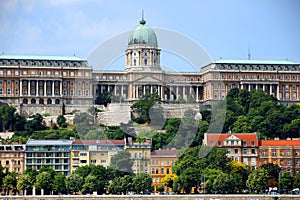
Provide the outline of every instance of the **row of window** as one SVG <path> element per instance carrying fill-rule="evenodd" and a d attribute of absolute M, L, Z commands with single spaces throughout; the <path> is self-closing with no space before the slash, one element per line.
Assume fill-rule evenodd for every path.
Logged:
<path fill-rule="evenodd" d="M 39 72 L 33 70 L 28 72 L 29 71 L 23 70 L 22 73 L 24 75 L 29 75 L 27 74 L 34 75 L 44 75 L 44 73 L 43 71 L 39 71 Z M 54 74 L 53 71 L 47 71 L 45 75 L 52 76 L 52 75 L 57 76 L 61 76 L 61 75 L 60 71 L 54 71 Z M 0 76 L 2 75 L 6 75 L 8 76 L 12 75 L 12 71 L 10 70 L 5 71 L 1 70 L 0 71 Z M 84 75 L 84 76 L 88 77 L 90 76 L 90 72 L 86 72 L 84 73 L 80 71 L 78 71 L 77 76 L 80 77 Z M 74 71 L 70 71 L 69 73 L 65 71 L 63 71 L 63 75 L 64 77 L 68 75 L 68 74 L 72 77 L 76 76 Z M 20 75 L 19 71 L 17 70 L 15 70 L 13 74 L 17 76 Z M 7 73 L 4 73 L 5 72 Z"/>
<path fill-rule="evenodd" d="M 54 86 L 58 87 L 60 84 L 60 82 L 58 81 L 38 81 L 38 85 L 42 87 L 42 85 L 43 87 L 45 82 L 46 82 L 47 87 L 48 86 L 52 86 L 53 82 L 54 84 Z M 81 84 L 85 84 L 85 86 L 89 86 L 89 82 L 77 82 L 77 83 L 79 87 L 83 85 Z M 22 81 L 23 86 L 27 86 L 28 85 L 28 81 L 24 80 L 25 81 Z M 33 86 L 35 86 L 37 81 L 30 81 L 30 85 Z M 11 85 L 12 81 L 11 80 L 7 80 L 7 85 Z M 65 87 L 67 86 L 67 82 L 64 81 L 63 84 L 64 88 Z M 15 85 L 19 85 L 19 81 L 17 80 L 15 80 Z M 74 87 L 73 86 L 75 85 L 74 82 L 70 82 L 70 86 Z M 3 80 L 0 80 L 0 85 L 3 85 Z"/>
<path fill-rule="evenodd" d="M 36 91 L 35 89 L 31 89 L 30 94 L 31 95 L 36 95 Z M 11 95 L 11 89 L 9 88 L 7 88 L 6 95 Z M 47 95 L 52 95 L 52 91 L 51 89 L 47 89 Z M 44 95 L 44 90 L 42 89 L 39 90 L 39 95 Z M 59 90 L 57 89 L 54 90 L 54 95 L 59 95 Z M 23 89 L 22 92 L 23 95 L 27 95 L 27 89 Z M 68 95 L 67 90 L 63 90 L 63 96 L 67 96 Z M 89 91 L 87 88 L 85 91 L 85 96 L 89 96 Z M 19 95 L 19 89 L 15 89 L 15 93 L 13 94 L 18 95 Z M 76 95 L 81 96 L 82 96 L 82 90 L 78 90 L 78 94 Z M 74 96 L 74 90 L 70 90 L 70 96 Z M 1 95 L 5 94 L 3 92 L 3 90 L 4 89 L 0 88 L 0 95 Z"/>
<path fill-rule="evenodd" d="M 270 65 L 272 66 L 262 65 L 247 65 L 249 66 L 244 65 L 240 66 L 241 65 L 222 65 L 221 64 L 220 69 L 227 69 L 232 70 L 230 69 L 239 70 L 269 70 L 273 71 L 277 70 L 281 71 L 282 70 L 291 71 L 289 70 L 295 71 L 297 70 L 296 66 L 276 66 Z"/>
<path fill-rule="evenodd" d="M 255 76 L 251 75 L 244 75 L 243 74 L 242 79 L 249 79 L 247 78 L 252 79 L 269 79 L 269 78 L 273 80 L 275 80 L 276 79 L 276 75 L 262 75 L 264 76 L 258 75 Z M 295 75 L 287 75 L 283 76 L 281 75 L 277 75 L 277 79 L 279 80 L 282 80 L 284 76 L 285 80 L 297 80 L 297 76 Z M 221 78 L 224 79 L 226 78 L 226 75 L 227 75 L 227 79 L 233 79 L 234 76 L 235 78 L 236 79 L 240 79 L 240 75 L 239 74 L 233 75 L 231 74 L 221 74 Z M 219 74 L 214 74 L 214 79 L 219 79 Z"/>
<path fill-rule="evenodd" d="M 272 156 L 278 156 L 276 155 L 281 156 L 285 156 L 285 153 L 283 152 L 279 152 L 281 153 L 277 154 L 277 150 L 275 149 L 273 149 L 272 152 Z M 265 149 L 262 153 L 262 156 L 268 156 L 267 150 L 266 152 Z M 291 153 L 288 149 L 286 152 L 286 156 L 291 156 Z M 295 157 L 296 156 L 300 156 L 300 155 L 299 151 L 295 151 L 297 152 L 294 152 Z"/>
<path fill-rule="evenodd" d="M 169 168 L 152 168 L 151 170 L 151 174 L 168 174 L 172 173 L 172 170 Z"/>
<path fill-rule="evenodd" d="M 29 164 L 43 164 L 41 163 L 50 164 L 69 164 L 69 159 L 26 159 L 26 163 Z"/>
<path fill-rule="evenodd" d="M 170 160 L 165 160 L 167 161 L 162 160 L 158 161 L 160 160 L 152 160 L 151 164 L 152 166 L 157 165 L 164 166 L 165 165 L 169 166 L 170 164 Z M 175 160 L 172 160 L 171 163 L 173 166 L 175 164 Z"/>
<path fill-rule="evenodd" d="M 251 151 L 248 149 L 243 149 L 242 152 L 244 155 L 247 154 L 256 154 L 257 153 L 255 149 L 251 149 Z M 240 153 L 238 149 L 234 149 L 234 151 L 232 152 L 231 149 L 227 149 L 227 153 L 229 154 L 234 153 L 235 154 L 240 154 L 241 152 Z"/>
<path fill-rule="evenodd" d="M 67 61 L 32 61 L 28 60 L 24 61 L 18 60 L 0 60 L 0 65 L 8 65 L 8 66 L 12 65 L 33 66 L 85 66 L 86 64 L 85 62 L 81 62 L 79 61 L 75 62 Z"/>
<path fill-rule="evenodd" d="M 13 160 L 12 163 L 14 165 L 21 165 L 21 161 L 19 160 Z M 10 165 L 10 160 L 5 160 L 5 165 Z M 0 160 L 0 166 L 2 164 Z M 3 164 L 4 164 L 4 163 L 3 162 Z"/>
<path fill-rule="evenodd" d="M 244 147 L 245 147 L 247 146 L 247 142 L 246 141 L 234 140 L 226 140 L 225 142 L 224 140 L 224 145 L 228 146 L 229 145 L 233 145 L 231 146 L 237 145 L 241 145 L 241 142 Z M 218 141 L 218 147 L 222 147 L 222 142 L 220 141 Z M 251 141 L 251 146 L 253 147 L 255 146 L 255 142 L 253 141 Z M 214 146 L 214 141 L 210 141 L 210 146 Z"/>

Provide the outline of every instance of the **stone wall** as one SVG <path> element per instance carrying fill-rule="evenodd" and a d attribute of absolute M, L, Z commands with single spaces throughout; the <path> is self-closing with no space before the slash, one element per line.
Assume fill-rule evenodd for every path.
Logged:
<path fill-rule="evenodd" d="M 117 126 L 121 124 L 122 123 L 128 123 L 131 119 L 131 107 L 130 109 L 131 104 L 123 103 L 113 103 L 111 104 L 110 104 L 106 107 L 102 107 L 102 109 L 101 109 L 103 112 L 98 113 L 99 121 L 100 123 L 105 125 L 108 126 Z"/>

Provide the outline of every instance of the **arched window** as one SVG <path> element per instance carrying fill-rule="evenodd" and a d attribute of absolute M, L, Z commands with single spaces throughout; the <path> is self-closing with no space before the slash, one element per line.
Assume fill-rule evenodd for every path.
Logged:
<path fill-rule="evenodd" d="M 52 104 L 52 100 L 50 99 L 48 99 L 47 102 L 47 104 Z"/>
<path fill-rule="evenodd" d="M 36 100 L 35 99 L 31 99 L 31 104 L 36 104 Z"/>
<path fill-rule="evenodd" d="M 55 99 L 55 104 L 59 104 L 60 102 L 60 100 L 59 99 Z"/>
<path fill-rule="evenodd" d="M 136 59 L 133 60 L 134 66 L 136 66 Z"/>
<path fill-rule="evenodd" d="M 144 65 L 147 65 L 147 59 L 144 59 Z"/>
<path fill-rule="evenodd" d="M 27 99 L 23 99 L 23 104 L 28 104 L 28 100 Z"/>
<path fill-rule="evenodd" d="M 39 104 L 44 104 L 44 100 L 43 99 L 39 99 Z"/>

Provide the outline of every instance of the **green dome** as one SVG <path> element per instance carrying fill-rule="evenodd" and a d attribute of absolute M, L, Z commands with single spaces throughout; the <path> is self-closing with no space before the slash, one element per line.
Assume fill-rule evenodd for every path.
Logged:
<path fill-rule="evenodd" d="M 157 40 L 155 32 L 147 25 L 146 26 L 146 22 L 143 18 L 140 22 L 140 23 L 131 33 L 128 40 L 128 45 L 137 44 L 147 44 L 157 46 Z"/>

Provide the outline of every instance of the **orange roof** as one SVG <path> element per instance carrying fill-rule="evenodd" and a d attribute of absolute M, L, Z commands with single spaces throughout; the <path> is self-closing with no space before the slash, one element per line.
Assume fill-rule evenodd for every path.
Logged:
<path fill-rule="evenodd" d="M 261 140 L 259 141 L 260 145 L 261 146 L 300 146 L 300 140 Z"/>
<path fill-rule="evenodd" d="M 76 145 L 100 145 L 98 144 L 105 145 L 103 144 L 111 145 L 109 144 L 118 145 L 125 145 L 125 141 L 123 140 L 76 140 L 71 144 Z"/>
<path fill-rule="evenodd" d="M 247 147 L 248 145 L 250 147 L 252 142 L 254 142 L 254 146 L 258 146 L 258 138 L 256 133 L 238 133 L 224 134 L 206 133 L 207 135 L 207 141 L 206 141 L 209 146 L 211 141 L 215 142 L 214 143 L 214 146 L 218 146 L 218 141 L 222 142 L 228 138 L 233 135 L 234 136 L 238 138 L 242 141 L 247 143 Z"/>

